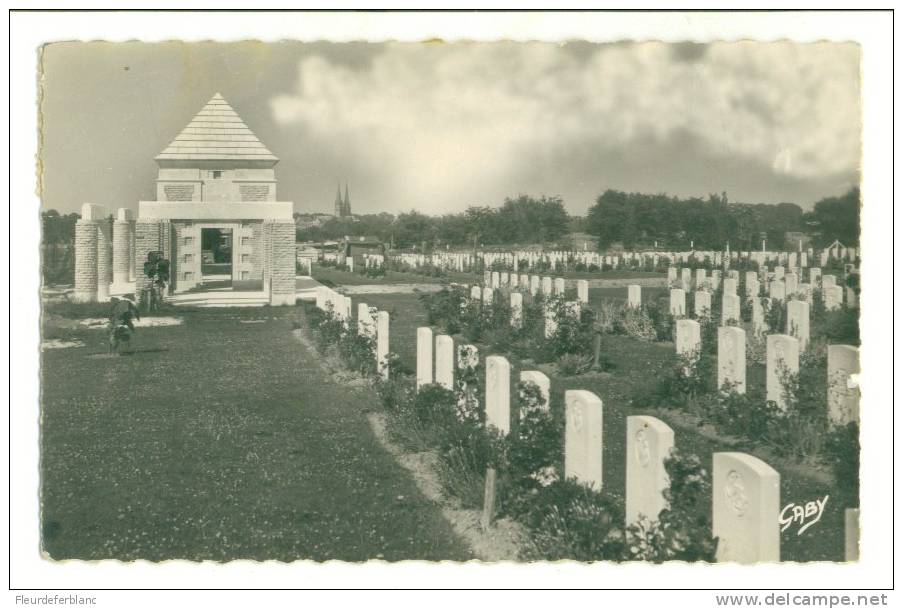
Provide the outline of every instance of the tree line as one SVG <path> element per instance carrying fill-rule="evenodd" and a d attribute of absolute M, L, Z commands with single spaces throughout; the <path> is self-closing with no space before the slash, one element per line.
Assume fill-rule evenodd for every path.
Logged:
<path fill-rule="evenodd" d="M 860 191 L 855 186 L 842 195 L 821 199 L 809 213 L 792 203 L 768 204 L 730 203 L 725 194 L 699 198 L 685 198 L 608 190 L 600 195 L 584 217 L 569 217 L 560 197 L 535 197 L 524 195 L 506 199 L 500 207 L 472 206 L 459 213 L 432 216 L 416 211 L 394 214 L 385 213 L 355 216 L 354 220 L 333 218 L 318 226 L 298 229 L 297 240 L 319 242 L 349 237 L 372 237 L 399 249 L 460 247 L 544 245 L 569 247 L 566 238 L 569 232 L 585 232 L 598 237 L 601 251 L 619 243 L 628 249 L 657 246 L 661 249 L 688 249 L 691 242 L 696 249 L 721 249 L 728 243 L 735 249 L 759 249 L 763 238 L 770 249 L 794 249 L 796 242 L 785 242 L 785 232 L 800 232 L 810 237 L 816 246 L 828 245 L 836 239 L 849 246 L 858 245 L 860 226 Z M 41 213 L 44 246 L 74 244 L 74 225 L 79 217 L 78 213 L 61 214 L 53 209 Z"/>
<path fill-rule="evenodd" d="M 859 240 L 859 216 L 860 198 L 859 189 L 854 187 L 841 196 L 825 198 L 816 203 L 812 211 L 804 213 L 800 206 L 792 203 L 766 204 L 729 203 L 726 195 L 711 195 L 706 199 L 695 197 L 683 199 L 662 194 L 655 195 L 606 190 L 589 210 L 585 223 L 586 231 L 598 237 L 600 250 L 619 243 L 628 249 L 657 247 L 668 249 L 710 249 L 722 249 L 727 243 L 735 250 L 759 250 L 763 239 L 769 249 L 793 249 L 798 243 L 786 239 L 788 232 L 799 232 L 809 237 L 816 246 L 828 245 L 836 239 L 847 245 L 857 245 Z"/>

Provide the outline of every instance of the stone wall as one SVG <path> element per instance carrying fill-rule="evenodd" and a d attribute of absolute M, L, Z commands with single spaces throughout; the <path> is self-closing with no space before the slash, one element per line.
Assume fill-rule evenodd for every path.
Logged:
<path fill-rule="evenodd" d="M 270 298 L 271 305 L 295 305 L 295 225 L 291 222 L 266 222 L 270 236 L 268 249 L 269 259 Z"/>

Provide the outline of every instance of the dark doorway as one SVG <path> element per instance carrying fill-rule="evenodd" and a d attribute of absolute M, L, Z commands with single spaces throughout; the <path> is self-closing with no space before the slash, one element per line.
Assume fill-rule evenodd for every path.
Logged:
<path fill-rule="evenodd" d="M 201 228 L 201 272 L 203 284 L 223 284 L 231 285 L 232 275 L 233 230 L 225 228 Z"/>

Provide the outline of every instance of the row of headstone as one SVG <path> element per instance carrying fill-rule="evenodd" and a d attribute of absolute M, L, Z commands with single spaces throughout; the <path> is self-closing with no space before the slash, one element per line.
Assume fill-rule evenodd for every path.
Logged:
<path fill-rule="evenodd" d="M 713 502 L 712 535 L 719 539 L 716 557 L 718 561 L 748 563 L 780 561 L 780 474 L 757 457 L 742 453 L 713 453 Z M 628 416 L 626 446 L 625 524 L 629 526 L 643 519 L 655 521 L 666 504 L 663 492 L 670 486 L 665 463 L 675 445 L 673 430 L 661 420 L 650 416 Z M 584 390 L 566 390 L 565 398 L 564 476 L 599 491 L 603 491 L 604 409 L 602 400 L 592 392 Z M 491 356 L 486 359 L 486 424 L 506 434 L 510 431 L 512 414 L 510 380 L 511 366 L 503 356 Z M 521 372 L 520 381 L 536 382 L 548 403 L 549 378 L 537 371 Z"/>
<path fill-rule="evenodd" d="M 788 325 L 795 329 L 797 335 L 783 334 L 771 334 L 766 337 L 766 399 L 773 402 L 784 411 L 787 407 L 784 383 L 785 375 L 799 373 L 801 352 L 808 347 L 808 304 L 796 300 L 792 318 L 788 314 Z M 859 394 L 854 377 L 859 371 L 859 357 L 858 348 L 847 345 L 829 345 L 828 350 L 827 379 L 828 399 L 826 414 L 833 424 L 840 425 L 859 420 Z M 734 326 L 718 327 L 717 348 L 717 385 L 719 389 L 727 387 L 741 394 L 746 392 L 746 333 L 742 328 Z M 701 346 L 701 326 L 696 320 L 680 319 L 676 322 L 675 341 L 676 352 L 682 356 L 692 358 L 699 357 Z"/>

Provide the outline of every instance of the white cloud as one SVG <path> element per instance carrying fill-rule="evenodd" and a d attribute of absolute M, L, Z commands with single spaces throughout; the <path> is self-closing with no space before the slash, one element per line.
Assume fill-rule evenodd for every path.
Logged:
<path fill-rule="evenodd" d="M 411 202 L 440 193 L 447 198 L 471 196 L 476 187 L 516 175 L 528 150 L 566 158 L 569 150 L 597 147 L 628 150 L 635 141 L 662 140 L 677 132 L 692 134 L 715 155 L 747 158 L 778 172 L 809 179 L 858 169 L 860 144 L 858 47 L 845 44 L 743 43 L 710 45 L 699 58 L 678 60 L 672 46 L 658 43 L 606 45 L 584 56 L 552 44 L 495 44 L 388 44 L 367 69 L 351 69 L 314 56 L 300 62 L 295 93 L 274 98 L 270 104 L 277 123 L 303 125 L 319 146 L 337 146 L 393 183 L 400 196 Z"/>

